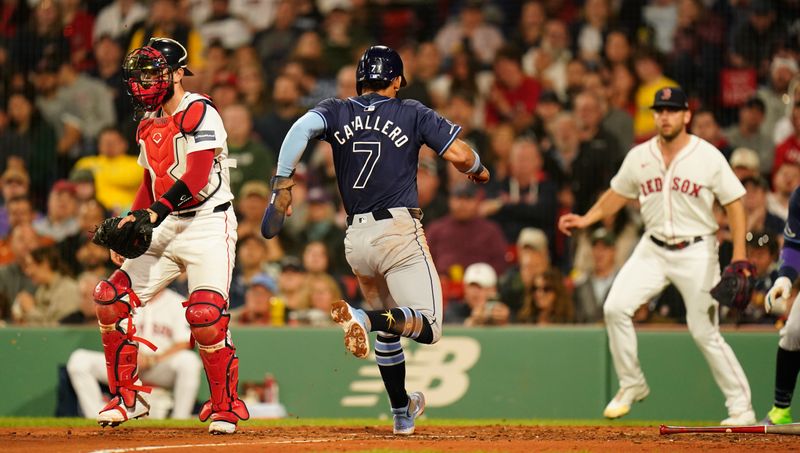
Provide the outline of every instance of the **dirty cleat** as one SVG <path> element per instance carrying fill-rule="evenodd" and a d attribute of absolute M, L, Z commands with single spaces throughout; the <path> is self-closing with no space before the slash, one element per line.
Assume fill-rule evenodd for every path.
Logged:
<path fill-rule="evenodd" d="M 767 415 L 759 424 L 764 425 L 779 425 L 792 423 L 791 408 L 780 408 L 773 406 Z"/>
<path fill-rule="evenodd" d="M 420 392 L 414 392 L 408 395 L 409 401 L 408 406 L 401 408 L 392 408 L 394 426 L 393 427 L 393 433 L 397 435 L 410 435 L 414 433 L 415 429 L 415 419 L 424 413 L 425 405 L 425 400 L 424 395 Z"/>
<path fill-rule="evenodd" d="M 140 418 L 149 414 L 150 406 L 146 399 L 142 395 L 141 393 L 137 392 L 134 402 L 134 406 L 131 408 L 126 407 L 121 397 L 116 396 L 101 410 L 96 419 L 98 424 L 103 427 L 110 426 L 115 427 L 128 420 Z"/>
<path fill-rule="evenodd" d="M 755 414 L 753 410 L 748 410 L 738 414 L 732 415 L 725 419 L 720 422 L 720 426 L 745 426 L 752 425 L 756 424 L 756 419 Z"/>
<path fill-rule="evenodd" d="M 640 386 L 625 388 L 620 388 L 616 395 L 608 404 L 603 413 L 604 417 L 611 419 L 622 417 L 630 412 L 631 406 L 634 402 L 638 402 L 643 400 L 648 396 L 650 391 L 648 386 L 645 384 Z"/>
<path fill-rule="evenodd" d="M 332 305 L 331 312 L 331 316 L 334 322 L 338 323 L 344 329 L 344 342 L 346 349 L 352 353 L 357 358 L 366 358 L 369 353 L 369 342 L 368 338 L 369 326 L 369 320 L 363 310 L 354 308 L 341 299 Z"/>
<path fill-rule="evenodd" d="M 234 423 L 222 420 L 211 421 L 208 430 L 210 434 L 218 435 L 227 434 L 232 434 L 236 431 L 237 425 Z"/>

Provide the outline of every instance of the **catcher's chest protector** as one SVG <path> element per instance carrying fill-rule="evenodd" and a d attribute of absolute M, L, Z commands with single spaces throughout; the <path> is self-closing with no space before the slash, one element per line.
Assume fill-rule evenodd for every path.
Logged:
<path fill-rule="evenodd" d="M 187 142 L 186 135 L 193 133 L 201 123 L 210 100 L 203 99 L 191 102 L 187 108 L 168 117 L 148 118 L 141 120 L 137 132 L 137 139 L 140 145 L 144 150 L 151 173 L 153 184 L 153 192 L 155 199 L 159 199 L 185 172 L 187 158 L 186 154 Z M 180 207 L 184 209 L 199 203 L 197 199 Z"/>

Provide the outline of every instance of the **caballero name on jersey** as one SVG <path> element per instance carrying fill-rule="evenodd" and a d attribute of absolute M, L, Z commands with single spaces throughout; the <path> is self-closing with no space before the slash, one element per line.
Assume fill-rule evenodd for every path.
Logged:
<path fill-rule="evenodd" d="M 341 131 L 335 131 L 334 137 L 340 145 L 343 145 L 353 137 L 355 131 L 366 130 L 371 130 L 382 133 L 388 137 L 398 148 L 402 146 L 408 142 L 408 136 L 403 133 L 402 129 L 394 125 L 394 121 L 387 120 L 382 123 L 379 115 L 375 115 L 374 122 L 371 115 L 367 115 L 363 120 L 361 116 L 356 116 L 352 122 L 348 125 L 344 125 Z"/>

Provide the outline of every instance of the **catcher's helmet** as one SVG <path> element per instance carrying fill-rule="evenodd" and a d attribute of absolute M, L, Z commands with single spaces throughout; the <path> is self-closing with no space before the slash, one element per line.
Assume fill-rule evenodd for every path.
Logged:
<path fill-rule="evenodd" d="M 155 37 L 150 39 L 148 46 L 153 48 L 160 52 L 164 57 L 169 65 L 174 70 L 180 68 L 184 68 L 184 75 L 191 76 L 194 74 L 187 68 L 188 54 L 186 48 L 177 41 L 169 38 L 161 38 Z"/>
<path fill-rule="evenodd" d="M 156 110 L 167 100 L 171 97 L 174 91 L 173 82 L 173 70 L 163 55 L 153 47 L 143 47 L 132 50 L 125 58 L 123 65 L 123 80 L 126 86 L 127 92 L 131 97 L 137 114 L 143 112 L 151 112 Z"/>
<path fill-rule="evenodd" d="M 362 93 L 362 83 L 366 81 L 391 81 L 397 77 L 401 77 L 401 87 L 406 86 L 407 82 L 403 74 L 403 63 L 398 53 L 394 50 L 385 46 L 372 46 L 365 51 L 358 64 L 356 72 L 356 88 L 359 95 Z"/>

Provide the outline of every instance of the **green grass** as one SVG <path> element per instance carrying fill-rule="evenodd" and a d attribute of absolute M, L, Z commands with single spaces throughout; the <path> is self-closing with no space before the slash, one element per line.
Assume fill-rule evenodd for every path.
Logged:
<path fill-rule="evenodd" d="M 614 421 L 602 419 L 422 419 L 417 422 L 418 426 L 478 426 L 495 425 L 518 426 L 647 426 L 656 427 L 663 423 L 669 425 L 694 426 L 714 425 L 718 423 L 710 421 L 705 422 L 678 420 L 645 421 L 639 420 L 620 420 Z M 334 426 L 341 427 L 380 426 L 390 424 L 390 420 L 368 419 L 326 419 L 316 418 L 310 419 L 288 418 L 286 419 L 254 419 L 242 423 L 242 427 Z M 22 417 L 0 417 L 0 427 L 97 427 L 95 420 L 77 418 Z M 189 420 L 138 420 L 128 425 L 133 428 L 137 427 L 146 428 L 182 428 L 197 427 L 202 424 L 196 419 Z"/>

